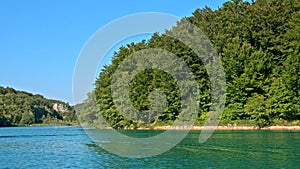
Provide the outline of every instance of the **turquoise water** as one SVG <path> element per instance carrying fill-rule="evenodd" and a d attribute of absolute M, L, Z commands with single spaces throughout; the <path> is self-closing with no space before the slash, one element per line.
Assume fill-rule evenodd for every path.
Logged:
<path fill-rule="evenodd" d="M 0 128 L 0 168 L 67 168 L 229 168 L 300 168 L 300 131 L 216 131 L 210 139 L 203 144 L 198 144 L 199 131 L 193 131 L 178 145 L 169 151 L 157 156 L 139 159 L 122 157 L 112 154 L 102 149 L 93 143 L 81 128 L 71 127 L 20 127 L 16 128 Z M 128 131 L 130 135 L 147 135 L 147 131 Z"/>

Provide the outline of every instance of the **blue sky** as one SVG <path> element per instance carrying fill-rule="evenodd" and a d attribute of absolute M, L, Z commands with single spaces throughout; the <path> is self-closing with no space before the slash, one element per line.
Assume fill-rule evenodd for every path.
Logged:
<path fill-rule="evenodd" d="M 0 86 L 7 86 L 26 91 L 41 94 L 48 98 L 62 100 L 72 104 L 72 85 L 73 73 L 78 56 L 82 48 L 91 35 L 103 26 L 114 20 L 127 15 L 144 12 L 157 12 L 168 13 L 179 17 L 190 16 L 195 9 L 204 7 L 206 5 L 213 8 L 221 7 L 226 0 L 143 0 L 87 0 L 89 1 L 70 0 L 0 0 L 0 7 Z"/>

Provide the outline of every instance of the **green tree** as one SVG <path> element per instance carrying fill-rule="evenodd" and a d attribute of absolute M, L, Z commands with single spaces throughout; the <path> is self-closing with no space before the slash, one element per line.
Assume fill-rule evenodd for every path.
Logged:
<path fill-rule="evenodd" d="M 35 121 L 33 113 L 31 112 L 25 111 L 27 112 L 22 113 L 22 117 L 20 121 L 20 124 L 24 124 L 29 125 L 34 123 Z"/>
<path fill-rule="evenodd" d="M 270 124 L 270 119 L 269 115 L 266 111 L 266 104 L 265 97 L 262 95 L 255 93 L 253 96 L 248 99 L 246 104 L 245 107 L 245 112 L 250 115 L 250 119 L 255 120 L 256 124 L 260 127 L 263 127 Z"/>

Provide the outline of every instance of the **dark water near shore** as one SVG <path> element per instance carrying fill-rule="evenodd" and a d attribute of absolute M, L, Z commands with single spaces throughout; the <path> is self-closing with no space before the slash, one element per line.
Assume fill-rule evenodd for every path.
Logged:
<path fill-rule="evenodd" d="M 198 144 L 199 131 L 191 131 L 189 135 L 179 144 L 169 151 L 157 156 L 139 159 L 122 157 L 109 153 L 95 145 L 89 138 L 81 128 L 71 127 L 20 127 L 16 128 L 0 128 L 0 168 L 7 168 L 11 169 L 16 168 L 229 168 L 300 168 L 300 131 L 216 131 L 210 139 L 203 144 Z M 136 133 L 138 135 L 145 131 L 129 131 L 131 135 Z"/>

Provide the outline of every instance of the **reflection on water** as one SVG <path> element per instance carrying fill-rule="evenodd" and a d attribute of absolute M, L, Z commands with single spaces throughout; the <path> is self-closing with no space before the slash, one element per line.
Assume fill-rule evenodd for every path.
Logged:
<path fill-rule="evenodd" d="M 202 145 L 198 143 L 199 131 L 191 131 L 187 137 L 182 142 L 172 149 L 160 155 L 152 157 L 139 159 L 122 157 L 112 154 L 103 149 L 91 141 L 86 135 L 82 129 L 74 127 L 23 127 L 18 128 L 0 128 L 0 168 L 297 168 L 300 163 L 300 132 L 296 131 L 216 131 L 210 139 Z M 130 136 L 136 133 L 136 137 L 149 134 L 149 131 L 130 131 Z M 150 131 L 153 135 L 160 131 Z"/>

